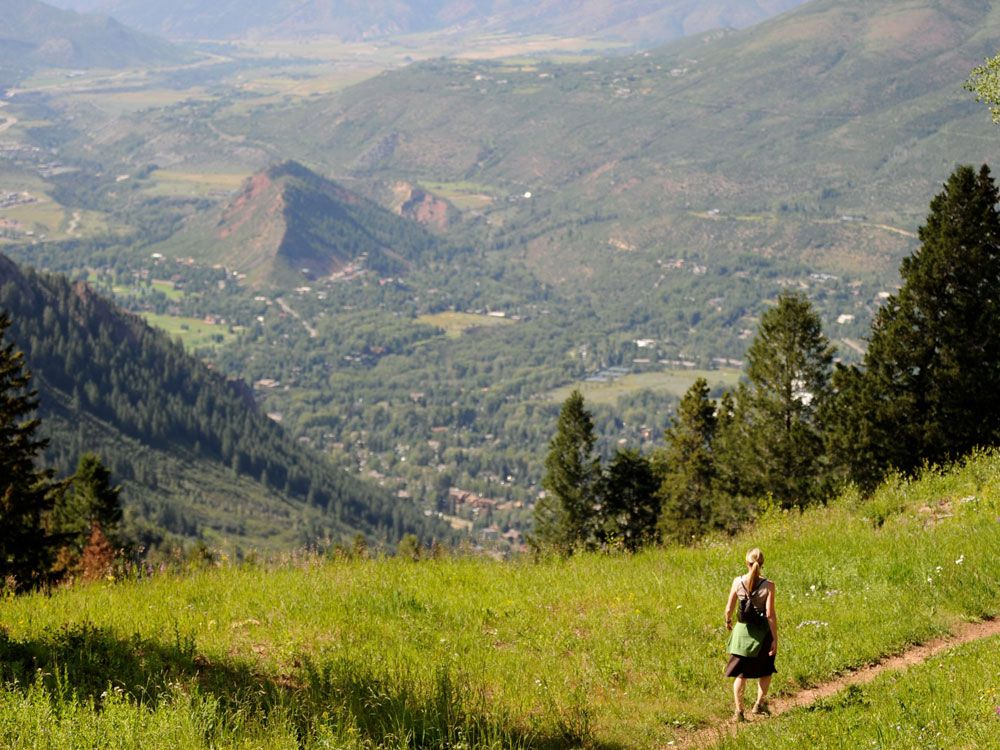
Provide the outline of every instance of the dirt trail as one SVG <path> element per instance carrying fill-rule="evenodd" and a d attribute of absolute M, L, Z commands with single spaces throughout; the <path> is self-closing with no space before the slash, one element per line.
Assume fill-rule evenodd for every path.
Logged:
<path fill-rule="evenodd" d="M 847 672 L 823 684 L 789 695 L 775 698 L 770 705 L 772 718 L 793 709 L 808 706 L 819 700 L 829 697 L 850 686 L 867 684 L 885 671 L 900 671 L 919 664 L 940 653 L 956 646 L 986 638 L 1000 635 L 1000 619 L 962 624 L 951 633 L 864 667 Z M 680 736 L 669 748 L 710 748 L 726 737 L 735 735 L 738 726 L 729 721 Z M 757 683 L 751 682 L 748 686 L 747 695 L 753 697 Z"/>

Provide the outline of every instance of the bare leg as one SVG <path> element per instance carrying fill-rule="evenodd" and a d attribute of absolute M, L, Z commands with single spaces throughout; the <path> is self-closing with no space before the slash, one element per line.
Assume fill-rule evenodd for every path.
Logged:
<path fill-rule="evenodd" d="M 737 713 L 741 713 L 743 708 L 743 700 L 746 684 L 746 678 L 739 676 L 734 679 L 733 689 L 735 706 L 735 710 Z"/>
<path fill-rule="evenodd" d="M 758 682 L 758 687 L 756 703 L 755 702 L 754 711 L 755 711 L 759 708 L 766 706 L 766 698 L 771 682 L 772 677 L 770 675 L 759 678 Z"/>

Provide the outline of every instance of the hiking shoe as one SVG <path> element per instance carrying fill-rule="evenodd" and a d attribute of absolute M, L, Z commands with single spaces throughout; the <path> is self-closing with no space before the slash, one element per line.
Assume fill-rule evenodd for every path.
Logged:
<path fill-rule="evenodd" d="M 770 709 L 766 703 L 764 704 L 755 704 L 752 709 L 751 713 L 756 716 L 770 716 L 771 714 Z"/>

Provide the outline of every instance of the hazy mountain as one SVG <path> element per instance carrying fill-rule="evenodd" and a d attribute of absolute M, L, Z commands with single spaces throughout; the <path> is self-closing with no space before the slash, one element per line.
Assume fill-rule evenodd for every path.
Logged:
<path fill-rule="evenodd" d="M 112 18 L 98 15 L 82 15 L 72 11 L 59 9 L 35 0 L 3 0 L 0 16 L 0 66 L 22 69 L 36 67 L 79 68 L 116 68 L 128 66 L 161 64 L 180 61 L 185 56 L 165 41 L 131 30 Z"/>
<path fill-rule="evenodd" d="M 296 442 L 255 406 L 249 389 L 241 382 L 228 380 L 185 353 L 181 346 L 133 315 L 122 312 L 83 283 L 70 283 L 65 277 L 24 270 L 0 254 L 0 306 L 14 319 L 9 335 L 24 352 L 40 397 L 44 432 L 52 438 L 47 458 L 63 472 L 71 471 L 82 451 L 97 451 L 126 485 L 131 525 L 147 531 L 152 539 L 163 533 L 202 537 L 249 547 L 292 548 L 327 538 L 346 538 L 361 530 L 372 538 L 391 541 L 408 528 L 428 533 L 434 525 L 410 506 L 402 506 L 386 492 L 333 468 L 317 453 Z"/>
<path fill-rule="evenodd" d="M 799 4 L 804 0 L 617 0 L 613 3 L 600 0 L 381 0 L 362 2 L 355 0 L 196 0 L 181 4 L 165 0 L 57 0 L 60 5 L 81 10 L 106 12 L 143 30 L 173 38 L 292 37 L 310 35 L 332 35 L 347 39 L 372 38 L 391 34 L 442 30 L 459 27 L 489 31 L 512 31 L 533 34 L 583 35 L 615 38 L 644 43 L 661 42 L 714 28 L 748 26 Z"/>
<path fill-rule="evenodd" d="M 439 241 L 415 222 L 397 216 L 374 203 L 292 161 L 268 167 L 247 180 L 240 192 L 213 215 L 195 217 L 184 230 L 158 248 L 163 253 L 178 257 L 190 256 L 207 263 L 218 263 L 246 276 L 248 284 L 291 283 L 350 272 L 352 267 L 363 267 L 391 275 L 405 269 Z"/>
<path fill-rule="evenodd" d="M 309 134 L 312 146 L 296 153 L 334 174 L 350 171 L 368 178 L 474 182 L 498 199 L 531 191 L 531 201 L 494 200 L 492 226 L 503 226 L 508 242 L 527 242 L 526 257 L 543 279 L 556 282 L 578 278 L 608 294 L 619 294 L 622 283 L 660 277 L 659 263 L 677 257 L 699 257 L 706 268 L 729 267 L 736 256 L 829 273 L 892 276 L 899 258 L 912 248 L 912 236 L 932 194 L 957 162 L 997 161 L 1000 139 L 986 113 L 961 87 L 971 67 L 995 51 L 1000 25 L 1000 8 L 971 0 L 904 1 L 819 0 L 746 31 L 686 41 L 632 58 L 569 66 L 517 67 L 479 63 L 431 62 L 379 77 L 327 99 L 227 122 L 227 128 L 264 142 L 280 142 L 283 130 Z"/>

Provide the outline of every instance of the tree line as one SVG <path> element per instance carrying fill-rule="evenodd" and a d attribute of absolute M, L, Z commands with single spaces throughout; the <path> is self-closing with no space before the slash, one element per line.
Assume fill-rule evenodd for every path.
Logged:
<path fill-rule="evenodd" d="M 734 530 L 751 518 L 762 499 L 787 510 L 823 502 L 848 482 L 869 493 L 888 473 L 910 474 L 926 465 L 956 461 L 974 450 L 1000 444 L 1000 331 L 1000 194 L 986 165 L 977 171 L 970 166 L 958 166 L 931 204 L 925 225 L 919 229 L 920 248 L 900 264 L 901 286 L 875 314 L 864 359 L 858 366 L 835 363 L 835 352 L 807 298 L 784 293 L 762 317 L 747 356 L 745 378 L 736 388 L 714 401 L 704 380 L 698 380 L 684 395 L 661 448 L 647 458 L 630 449 L 619 450 L 605 467 L 595 453 L 593 422 L 578 391 L 564 402 L 546 461 L 545 498 L 535 507 L 536 543 L 564 551 L 617 545 L 632 550 L 655 540 L 689 541 L 713 530 Z"/>

